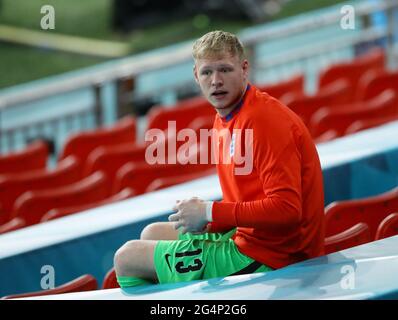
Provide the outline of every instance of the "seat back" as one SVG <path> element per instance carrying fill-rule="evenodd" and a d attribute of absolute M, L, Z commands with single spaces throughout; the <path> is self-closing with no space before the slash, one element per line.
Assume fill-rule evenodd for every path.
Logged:
<path fill-rule="evenodd" d="M 24 219 L 17 217 L 6 223 L 2 225 L 0 225 L 0 234 L 1 234 L 17 230 L 25 227 L 26 225 L 26 223 Z"/>
<path fill-rule="evenodd" d="M 379 240 L 385 238 L 393 236 L 398 235 L 398 214 L 397 212 L 389 215 L 381 222 L 377 229 L 375 240 Z"/>
<path fill-rule="evenodd" d="M 45 171 L 40 169 L 9 175 L 3 178 L 0 177 L 0 224 L 9 221 L 13 215 L 12 211 L 13 211 L 15 200 L 25 192 L 39 190 L 57 188 L 71 184 L 79 180 L 80 174 L 80 162 L 73 156 L 69 156 L 60 162 L 54 170 L 50 171 Z"/>
<path fill-rule="evenodd" d="M 82 205 L 94 203 L 105 199 L 109 194 L 109 181 L 103 172 L 95 172 L 90 176 L 70 185 L 64 187 L 26 192 L 23 194 L 16 200 L 15 205 L 14 216 L 23 218 L 26 222 L 27 225 L 37 224 L 45 213 L 54 208 L 58 208 Z"/>
<path fill-rule="evenodd" d="M 203 116 L 195 119 L 187 126 L 190 128 L 194 130 L 195 132 L 200 133 L 200 129 L 206 129 L 208 130 L 213 128 L 214 121 L 215 119 L 215 115 L 210 115 L 208 116 Z"/>
<path fill-rule="evenodd" d="M 74 155 L 83 163 L 85 163 L 87 157 L 96 147 L 107 145 L 113 145 L 125 143 L 129 143 L 134 144 L 136 137 L 136 119 L 131 116 L 126 116 L 118 121 L 113 127 L 107 128 L 101 128 L 89 131 L 80 132 L 72 135 L 68 138 L 62 151 L 59 158 L 61 160 L 70 155 Z"/>
<path fill-rule="evenodd" d="M 332 129 L 330 130 L 329 130 L 316 137 L 314 137 L 314 141 L 316 144 L 321 143 L 327 142 L 339 137 L 338 133 L 334 130 Z"/>
<path fill-rule="evenodd" d="M 121 144 L 113 146 L 102 146 L 97 148 L 90 153 L 85 164 L 83 175 L 87 176 L 98 170 L 105 172 L 112 182 L 118 169 L 124 164 L 128 162 L 141 162 L 145 161 L 146 145 L 140 144 L 141 145 L 128 143 L 126 144 Z"/>
<path fill-rule="evenodd" d="M 366 223 L 369 227 L 372 239 L 374 239 L 377 228 L 383 219 L 392 212 L 398 211 L 398 186 L 388 192 L 375 196 L 357 200 L 336 201 L 328 205 L 325 210 L 326 236 L 331 236 L 344 231 L 350 228 L 356 224 L 362 222 Z"/>
<path fill-rule="evenodd" d="M 118 288 L 120 287 L 117 281 L 116 273 L 114 268 L 111 268 L 107 273 L 104 278 L 103 280 L 102 289 L 109 289 Z"/>
<path fill-rule="evenodd" d="M 319 88 L 323 88 L 337 80 L 343 79 L 347 81 L 351 89 L 349 95 L 350 93 L 349 101 L 353 101 L 355 97 L 358 85 L 358 80 L 370 70 L 384 70 L 386 57 L 383 49 L 379 48 L 375 48 L 351 61 L 338 63 L 330 66 L 319 74 Z"/>
<path fill-rule="evenodd" d="M 133 190 L 129 188 L 125 188 L 116 194 L 101 201 L 96 202 L 84 205 L 70 206 L 69 207 L 55 208 L 50 210 L 41 218 L 41 222 L 44 222 L 56 219 L 87 210 L 108 204 L 126 199 L 134 196 L 135 194 Z"/>
<path fill-rule="evenodd" d="M 168 107 L 162 106 L 153 107 L 148 114 L 148 121 L 147 130 L 157 128 L 165 131 L 168 127 L 168 121 L 176 121 L 176 128 L 177 132 L 182 129 L 188 128 L 190 123 L 195 119 L 199 117 L 215 115 L 215 111 L 208 101 L 201 97 L 197 97 L 185 100 L 178 103 L 172 107 Z"/>
<path fill-rule="evenodd" d="M 46 167 L 49 151 L 49 147 L 45 142 L 41 141 L 37 141 L 32 143 L 26 147 L 22 150 L 3 155 L 0 155 L 0 175 L 5 174 L 25 172 L 32 170 L 45 169 Z"/>
<path fill-rule="evenodd" d="M 350 125 L 354 122 L 358 120 L 372 119 L 375 117 L 398 117 L 398 94 L 391 90 L 388 90 L 383 92 L 378 96 L 372 99 L 365 101 L 353 103 L 336 108 L 330 108 L 326 107 L 322 108 L 315 113 L 311 119 L 310 126 L 310 131 L 313 137 L 317 137 L 329 130 L 335 130 L 339 136 L 343 136 Z"/>
<path fill-rule="evenodd" d="M 89 291 L 96 290 L 98 287 L 97 280 L 93 276 L 89 274 L 85 274 L 69 282 L 55 288 L 36 292 L 25 293 L 21 294 L 10 295 L 2 297 L 1 299 L 13 299 L 30 297 L 50 295 L 69 293 L 76 292 Z"/>
<path fill-rule="evenodd" d="M 121 167 L 117 172 L 113 192 L 117 192 L 124 188 L 129 187 L 133 189 L 138 194 L 146 193 L 145 192 L 149 184 L 157 178 L 178 176 L 191 173 L 203 172 L 215 166 L 207 159 L 206 163 L 200 163 L 200 156 L 206 149 L 206 153 L 210 156 L 208 153 L 208 144 L 196 145 L 196 152 L 192 152 L 187 157 L 184 150 L 178 150 L 177 159 L 182 159 L 182 154 L 187 163 L 183 164 L 177 160 L 175 164 L 168 162 L 164 164 L 154 163 L 156 164 L 142 163 L 128 163 Z"/>
<path fill-rule="evenodd" d="M 366 119 L 358 120 L 352 123 L 346 130 L 345 135 L 346 135 L 358 132 L 364 130 L 376 127 L 382 125 L 386 124 L 389 122 L 398 120 L 398 116 L 387 116 L 385 117 L 378 117 L 370 119 Z"/>
<path fill-rule="evenodd" d="M 261 91 L 265 92 L 279 100 L 283 96 L 289 93 L 303 95 L 304 93 L 304 77 L 302 74 L 298 74 L 289 79 L 279 82 L 275 84 L 261 84 L 256 87 Z"/>
<path fill-rule="evenodd" d="M 152 181 L 148 186 L 145 192 L 150 192 L 158 190 L 186 182 L 203 177 L 214 174 L 216 174 L 216 168 L 210 168 L 209 170 L 203 171 L 181 175 L 173 177 L 168 177 L 158 178 Z"/>
<path fill-rule="evenodd" d="M 347 81 L 343 80 L 339 80 L 323 88 L 313 96 L 294 95 L 289 98 L 290 102 L 286 100 L 286 105 L 302 118 L 303 122 L 308 126 L 311 118 L 315 113 L 319 109 L 326 106 L 330 107 L 334 107 L 343 105 L 348 102 L 348 100 L 350 89 Z"/>
<path fill-rule="evenodd" d="M 160 129 L 159 136 L 150 136 L 148 131 L 145 138 L 149 141 L 146 141 L 142 144 L 128 145 L 130 144 L 121 144 L 114 146 L 104 146 L 97 148 L 91 152 L 86 162 L 84 170 L 84 177 L 98 170 L 105 172 L 110 179 L 111 183 L 114 181 L 117 170 L 123 165 L 129 162 L 136 163 L 147 162 L 146 156 L 154 149 L 160 150 L 161 149 L 167 152 L 169 143 L 174 142 L 176 146 L 176 151 L 182 144 L 182 142 L 176 141 L 176 132 L 162 131 Z"/>
<path fill-rule="evenodd" d="M 394 90 L 398 95 L 398 70 L 393 71 L 379 70 L 375 70 L 367 73 L 364 77 L 359 80 L 357 93 L 356 94 L 356 100 L 361 101 L 370 99 L 378 95 L 382 92 L 388 89 Z"/>
<path fill-rule="evenodd" d="M 329 254 L 335 252 L 343 250 L 363 244 L 367 243 L 372 241 L 369 228 L 366 223 L 361 222 L 342 232 L 326 238 L 325 241 L 325 254 Z"/>

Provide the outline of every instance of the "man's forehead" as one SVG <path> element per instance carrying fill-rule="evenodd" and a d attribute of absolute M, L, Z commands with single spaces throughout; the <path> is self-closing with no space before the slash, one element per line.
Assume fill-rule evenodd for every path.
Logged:
<path fill-rule="evenodd" d="M 239 59 L 237 59 L 237 57 L 229 55 L 225 56 L 226 55 L 222 56 L 219 56 L 202 58 L 198 59 L 195 61 L 195 65 L 199 68 L 213 67 L 228 66 L 232 66 L 238 64 L 239 64 Z"/>

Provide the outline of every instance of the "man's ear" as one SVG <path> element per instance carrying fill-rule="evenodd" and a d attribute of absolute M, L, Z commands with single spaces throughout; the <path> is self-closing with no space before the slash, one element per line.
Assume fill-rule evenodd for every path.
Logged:
<path fill-rule="evenodd" d="M 248 79 L 249 75 L 249 63 L 247 59 L 244 59 L 242 62 L 242 68 L 245 78 Z"/>
<path fill-rule="evenodd" d="M 193 68 L 193 72 L 196 83 L 199 84 L 199 80 L 198 77 L 196 64 L 194 64 Z"/>

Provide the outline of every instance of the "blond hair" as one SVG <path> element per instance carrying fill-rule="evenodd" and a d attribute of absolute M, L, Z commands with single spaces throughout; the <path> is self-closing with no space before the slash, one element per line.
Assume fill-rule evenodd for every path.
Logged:
<path fill-rule="evenodd" d="M 244 48 L 237 36 L 231 33 L 224 31 L 217 30 L 207 33 L 197 40 L 195 42 L 193 46 L 193 57 L 195 60 L 205 58 L 220 57 L 228 53 L 232 56 L 236 56 L 242 61 L 245 57 Z"/>

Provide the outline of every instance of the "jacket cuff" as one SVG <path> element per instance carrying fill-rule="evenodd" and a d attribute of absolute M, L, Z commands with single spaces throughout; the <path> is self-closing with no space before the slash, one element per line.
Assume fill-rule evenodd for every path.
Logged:
<path fill-rule="evenodd" d="M 214 202 L 212 208 L 212 221 L 219 223 L 226 224 L 233 226 L 237 226 L 236 213 L 235 215 L 236 207 L 236 203 L 230 202 Z"/>

